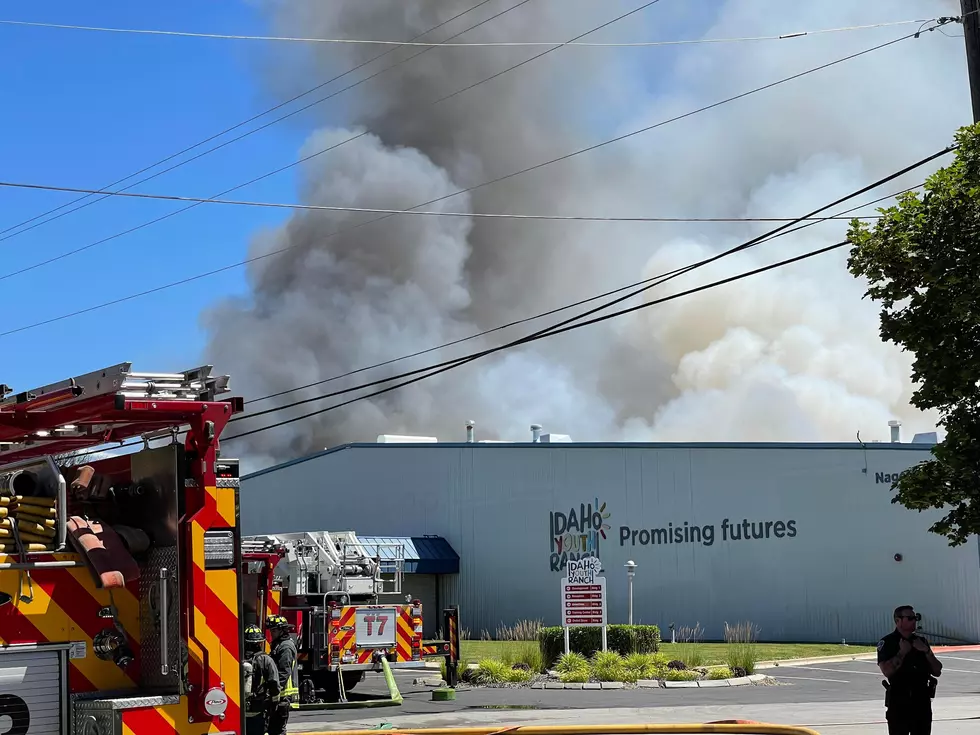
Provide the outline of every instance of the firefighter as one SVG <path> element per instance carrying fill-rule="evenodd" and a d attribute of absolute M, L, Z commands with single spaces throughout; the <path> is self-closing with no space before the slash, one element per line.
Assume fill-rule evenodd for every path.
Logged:
<path fill-rule="evenodd" d="M 245 668 L 246 735 L 265 735 L 273 713 L 278 702 L 280 689 L 279 672 L 273 659 L 264 652 L 266 639 L 260 627 L 256 625 L 249 625 L 245 631 L 245 649 L 247 657 Z"/>
<path fill-rule="evenodd" d="M 272 635 L 272 645 L 271 656 L 278 670 L 280 689 L 279 698 L 269 723 L 268 735 L 285 735 L 292 702 L 295 696 L 298 695 L 297 668 L 298 650 L 290 632 L 290 625 L 282 615 L 274 615 L 267 618 L 267 626 Z"/>
<path fill-rule="evenodd" d="M 931 699 L 935 696 L 937 680 L 942 671 L 942 664 L 937 658 L 926 640 L 915 633 L 919 617 L 911 606 L 900 606 L 894 610 L 895 630 L 885 636 L 879 641 L 877 659 L 881 673 L 887 678 L 885 704 L 889 735 L 930 735 L 932 723 Z"/>

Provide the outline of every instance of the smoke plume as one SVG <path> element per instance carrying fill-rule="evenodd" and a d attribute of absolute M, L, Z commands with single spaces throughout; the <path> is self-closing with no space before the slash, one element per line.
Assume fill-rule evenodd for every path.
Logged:
<path fill-rule="evenodd" d="M 888 419 L 902 419 L 908 432 L 933 430 L 936 417 L 909 408 L 911 357 L 878 338 L 878 312 L 846 268 L 845 250 L 501 354 L 401 389 L 237 442 L 235 451 L 259 466 L 348 441 L 373 441 L 378 433 L 426 434 L 461 441 L 465 420 L 476 420 L 478 437 L 526 440 L 533 421 L 579 440 L 849 440 L 886 438 Z M 232 374 L 237 391 L 251 398 L 267 395 L 431 347 L 685 265 L 767 231 L 773 223 L 582 223 L 401 216 L 351 229 L 377 214 L 298 211 L 277 228 L 255 234 L 249 255 L 290 248 L 251 264 L 247 296 L 224 300 L 205 313 L 209 361 Z M 544 47 L 436 48 L 316 108 L 301 156 L 338 146 L 304 164 L 298 177 L 297 200 L 316 205 L 406 209 L 685 112 L 917 30 L 908 25 L 771 41 L 623 49 L 564 47 L 439 104 L 430 103 L 544 51 Z M 424 207 L 428 210 L 612 216 L 711 217 L 791 217 L 801 215 L 945 146 L 970 113 L 960 25 L 933 32 L 551 166 Z M 742 0 L 703 4 L 664 0 L 583 40 L 628 41 L 757 36 L 954 14 L 950 0 L 826 0 L 820 3 Z M 472 6 L 479 0 L 283 0 L 269 5 L 270 30 L 281 35 L 407 40 Z M 642 4 L 641 0 L 531 0 L 457 39 L 461 41 L 567 40 Z M 348 69 L 391 47 L 316 44 L 297 55 L 269 58 L 263 74 L 273 95 L 287 96 Z M 652 299 L 843 239 L 847 223 L 829 221 L 726 259 L 648 292 Z M 545 327 L 564 313 L 434 353 L 255 405 L 267 408 L 458 356 Z M 519 0 L 493 0 L 425 38 L 439 41 L 516 4 Z M 402 48 L 333 84 L 331 91 L 423 49 Z M 252 429 L 331 404 L 322 401 L 235 425 Z M 918 183 L 929 170 L 922 170 L 845 207 Z"/>

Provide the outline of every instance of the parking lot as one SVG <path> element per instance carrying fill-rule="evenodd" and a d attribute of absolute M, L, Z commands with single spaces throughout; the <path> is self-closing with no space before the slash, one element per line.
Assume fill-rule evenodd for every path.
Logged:
<path fill-rule="evenodd" d="M 688 721 L 737 717 L 749 719 L 842 726 L 860 721 L 865 724 L 882 721 L 884 692 L 875 660 L 854 661 L 783 666 L 759 670 L 774 679 L 775 684 L 724 688 L 682 689 L 663 688 L 602 691 L 460 688 L 455 702 L 431 702 L 431 688 L 412 683 L 421 674 L 402 672 L 395 675 L 405 702 L 401 706 L 371 710 L 346 710 L 293 713 L 290 730 L 302 731 L 321 725 L 334 729 L 390 722 L 432 727 L 481 723 L 489 720 L 509 722 L 561 718 L 569 711 L 588 710 L 590 719 L 603 710 L 613 722 L 658 721 Z M 980 717 L 980 650 L 941 653 L 944 668 L 936 701 L 937 733 L 952 731 L 938 726 L 941 718 L 957 719 L 975 701 L 971 716 Z M 351 694 L 351 700 L 385 696 L 382 676 L 371 674 Z M 955 703 L 955 712 L 946 710 Z"/>
<path fill-rule="evenodd" d="M 782 666 L 759 671 L 807 696 L 822 699 L 829 697 L 838 701 L 883 697 L 882 678 L 875 660 L 858 660 L 858 661 Z M 954 697 L 980 694 L 980 650 L 958 650 L 938 654 L 945 668 L 940 679 L 937 697 Z"/>

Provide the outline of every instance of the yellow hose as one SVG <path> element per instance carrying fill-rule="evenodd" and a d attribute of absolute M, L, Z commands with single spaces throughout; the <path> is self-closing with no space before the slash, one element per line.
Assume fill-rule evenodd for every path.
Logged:
<path fill-rule="evenodd" d="M 802 727 L 761 723 L 687 723 L 683 724 L 631 724 L 585 725 L 518 726 L 505 728 L 508 735 L 685 735 L 707 733 L 719 734 L 770 735 L 820 735 L 814 730 Z M 396 728 L 386 732 L 386 735 L 491 735 L 502 732 L 500 725 L 485 727 L 445 728 Z M 319 732 L 307 732 L 303 735 L 378 735 L 374 730 L 332 730 Z"/>

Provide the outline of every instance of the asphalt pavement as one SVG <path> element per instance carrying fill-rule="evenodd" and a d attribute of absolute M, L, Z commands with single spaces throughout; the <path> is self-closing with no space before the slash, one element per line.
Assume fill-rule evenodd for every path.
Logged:
<path fill-rule="evenodd" d="M 693 722 L 735 718 L 813 726 L 823 735 L 861 735 L 865 732 L 884 733 L 882 678 L 873 659 L 823 663 L 803 662 L 758 670 L 770 677 L 774 683 L 724 688 L 668 688 L 617 690 L 563 690 L 459 688 L 455 702 L 431 702 L 432 687 L 412 684 L 421 672 L 398 672 L 395 677 L 405 702 L 397 707 L 293 713 L 290 719 L 290 732 L 368 728 L 387 722 L 399 727 L 440 727 L 532 723 L 542 724 L 623 722 Z M 980 650 L 941 653 L 944 669 L 934 707 L 936 722 L 932 735 L 956 735 L 980 731 Z M 370 674 L 349 694 L 352 700 L 387 696 L 381 674 Z"/>

